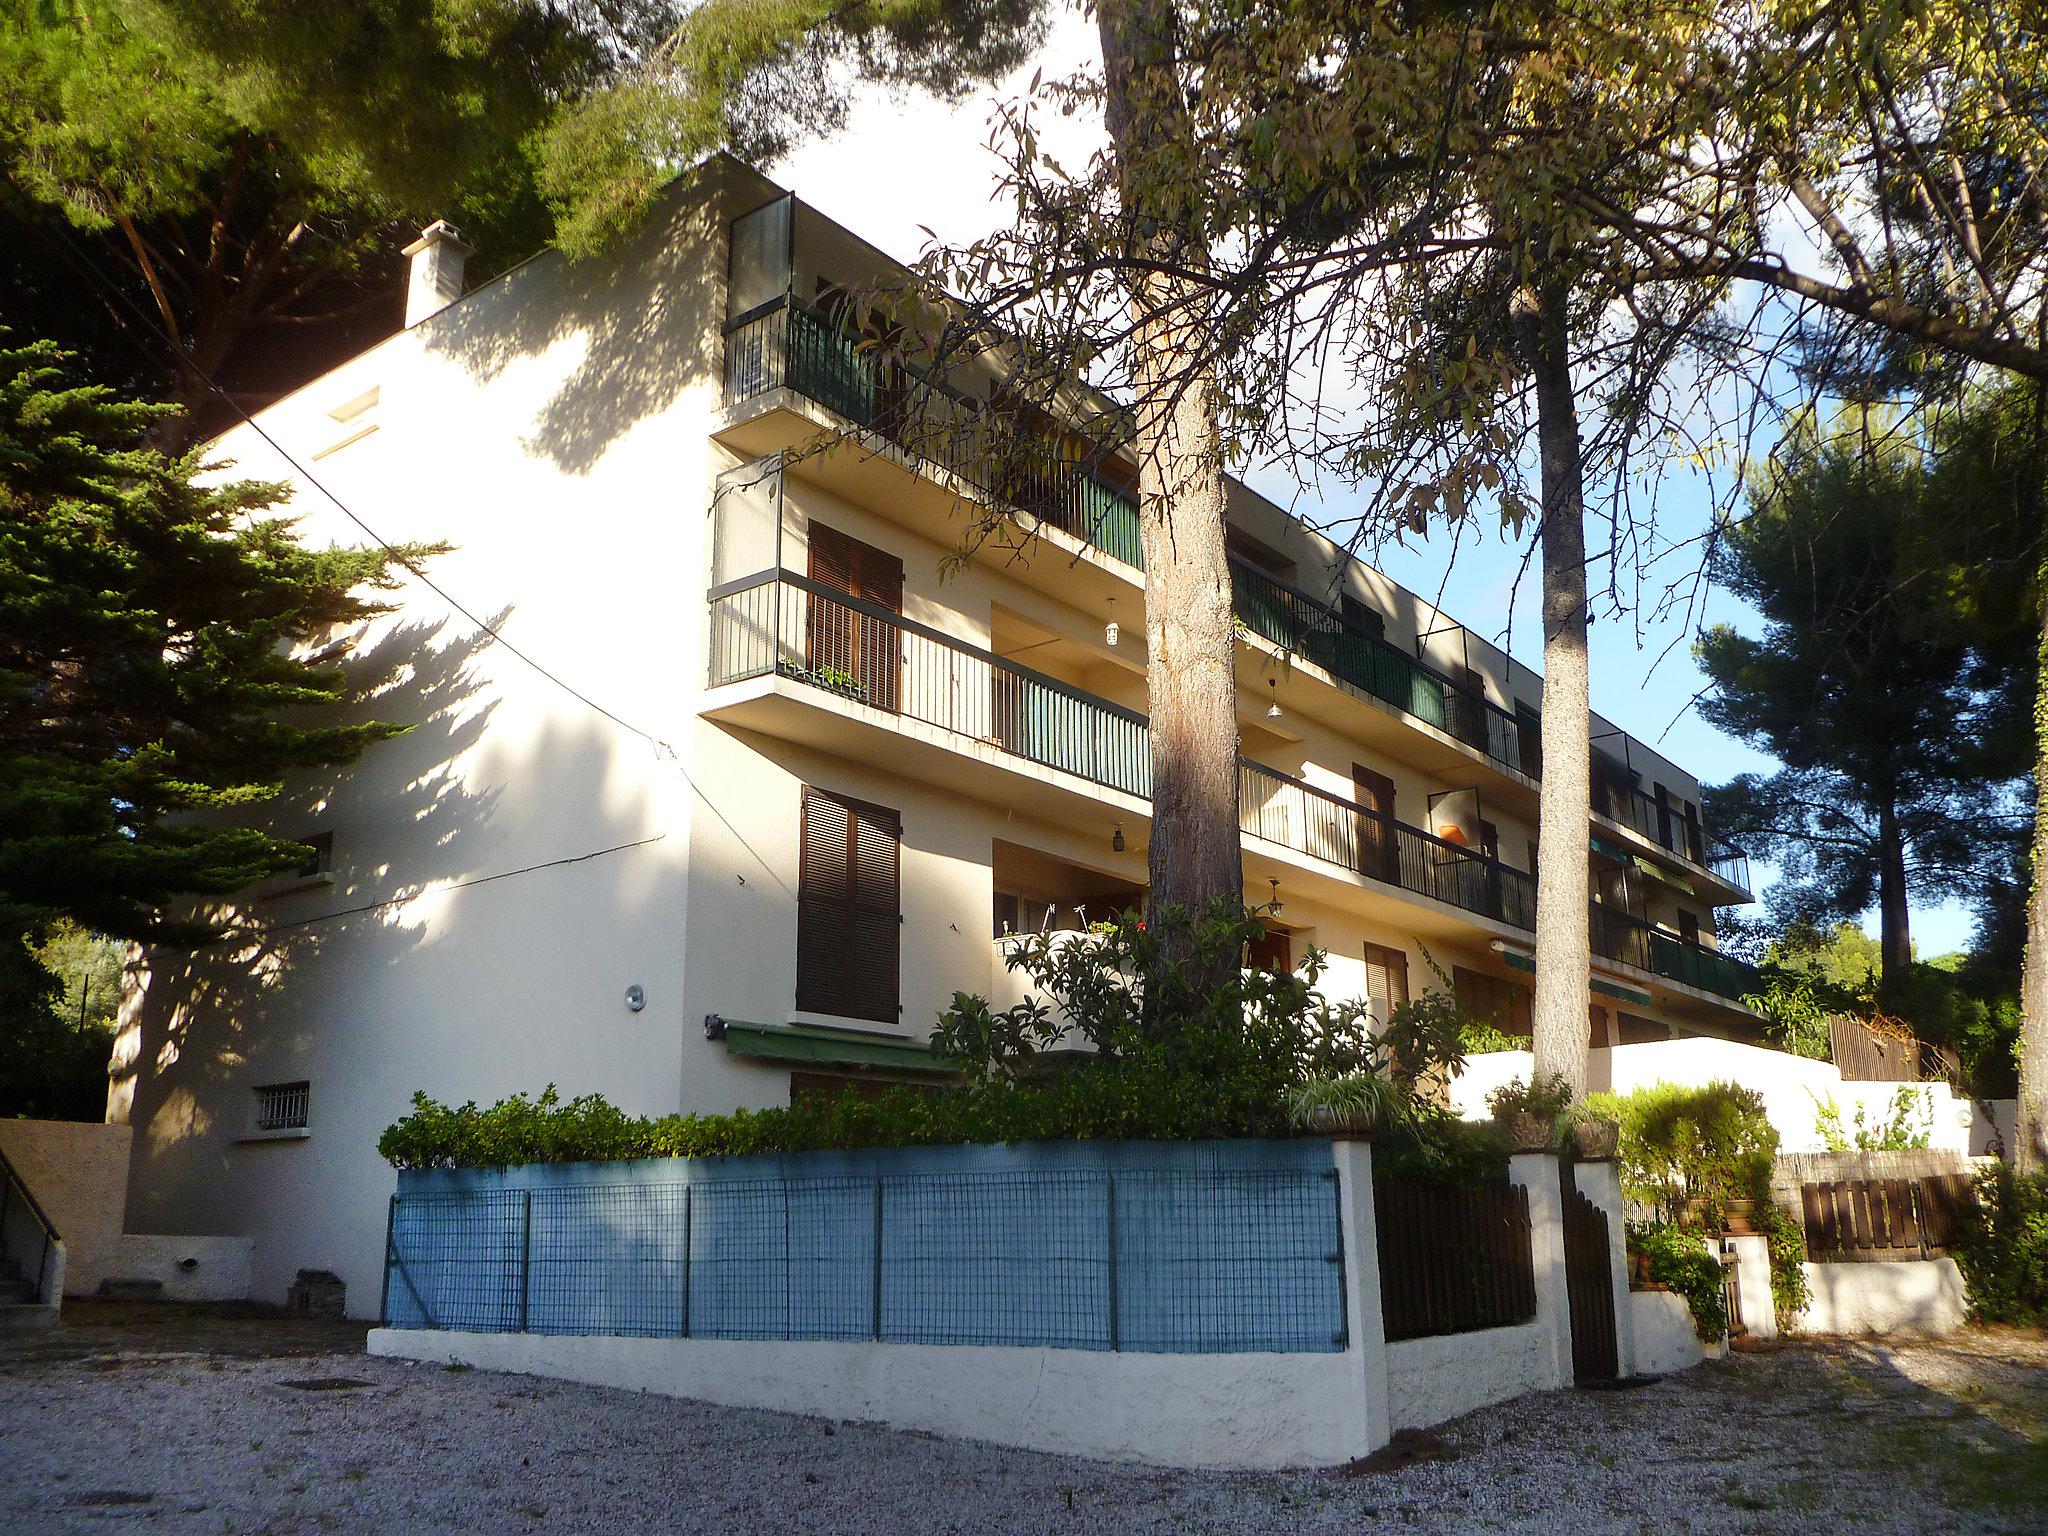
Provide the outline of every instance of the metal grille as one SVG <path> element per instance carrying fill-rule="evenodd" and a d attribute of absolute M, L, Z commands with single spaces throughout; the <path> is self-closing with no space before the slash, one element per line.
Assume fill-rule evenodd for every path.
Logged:
<path fill-rule="evenodd" d="M 1202 1353 L 1335 1351 L 1346 1342 L 1335 1177 L 1322 1171 L 1106 1172 L 1092 1170 L 676 1181 L 393 1197 L 383 1318 L 392 1327 L 761 1340 L 818 1339 Z"/>
<path fill-rule="evenodd" d="M 306 1128 L 309 1123 L 310 1084 L 302 1082 L 265 1086 L 254 1090 L 255 1100 L 254 1121 L 257 1131 L 271 1131 Z"/>

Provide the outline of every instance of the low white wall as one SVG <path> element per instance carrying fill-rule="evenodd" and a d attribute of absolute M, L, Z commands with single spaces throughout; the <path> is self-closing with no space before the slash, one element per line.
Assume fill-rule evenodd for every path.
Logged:
<path fill-rule="evenodd" d="M 1758 1091 L 1784 1152 L 1823 1151 L 1815 1115 L 1821 1101 L 1833 1099 L 1846 1131 L 1853 1135 L 1855 1109 L 1861 1104 L 1868 1122 L 1887 1120 L 1894 1095 L 1905 1087 L 1922 1096 L 1932 1115 L 1927 1126 L 1931 1148 L 1970 1152 L 1980 1116 L 1967 1101 L 1958 1100 L 1945 1083 L 1844 1082 L 1835 1065 L 1763 1047 L 1706 1036 L 1599 1048 L 1589 1051 L 1589 1080 L 1594 1088 L 1623 1093 L 1662 1082 L 1695 1087 L 1713 1081 L 1730 1081 Z M 1466 1119 L 1486 1118 L 1485 1094 L 1512 1079 L 1528 1080 L 1534 1060 L 1528 1052 L 1512 1051 L 1473 1055 L 1449 1091 L 1453 1107 Z"/>
<path fill-rule="evenodd" d="M 1803 1266 L 1812 1300 L 1797 1322 L 1800 1332 L 1835 1334 L 1947 1333 L 1963 1325 L 1967 1314 L 1967 1292 L 1960 1272 L 1952 1259 L 1807 1264 Z"/>
<path fill-rule="evenodd" d="M 245 1237 L 121 1234 L 106 1273 L 118 1279 L 160 1282 L 164 1300 L 191 1301 L 244 1300 L 252 1296 L 252 1266 L 254 1239 Z M 83 1294 L 75 1285 L 71 1294 Z"/>
<path fill-rule="evenodd" d="M 1636 1373 L 1646 1376 L 1668 1375 L 1698 1365 L 1707 1354 L 1697 1334 L 1692 1314 L 1683 1297 L 1671 1291 L 1634 1291 L 1629 1294 L 1628 1318 L 1631 1326 Z"/>
<path fill-rule="evenodd" d="M 1338 1403 L 1357 1388 L 1354 1367 L 1346 1353 L 1179 1355 L 1058 1349 L 799 1341 L 742 1341 L 489 1334 L 381 1329 L 369 1333 L 369 1353 L 551 1377 L 749 1407 L 877 1423 L 1040 1450 L 1181 1467 L 1270 1469 L 1338 1464 L 1370 1452 Z"/>
<path fill-rule="evenodd" d="M 1541 1319 L 1519 1326 L 1397 1342 L 1387 1346 L 1389 1418 L 1393 1429 L 1419 1428 L 1441 1423 L 1497 1402 L 1558 1386 L 1552 1329 Z"/>

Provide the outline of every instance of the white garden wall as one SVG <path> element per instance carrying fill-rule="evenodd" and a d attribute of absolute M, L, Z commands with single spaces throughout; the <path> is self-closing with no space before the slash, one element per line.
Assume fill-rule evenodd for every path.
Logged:
<path fill-rule="evenodd" d="M 1968 1299 L 1962 1276 L 1953 1259 L 1811 1263 L 1803 1266 L 1812 1301 L 1798 1319 L 1800 1332 L 1847 1335 L 1940 1334 L 1960 1328 L 1966 1319 Z"/>
<path fill-rule="evenodd" d="M 1785 1153 L 1825 1150 L 1816 1119 L 1821 1102 L 1831 1098 L 1839 1110 L 1845 1128 L 1853 1130 L 1855 1108 L 1862 1105 L 1867 1121 L 1888 1119 L 1894 1096 L 1903 1086 L 1924 1097 L 1933 1114 L 1928 1125 L 1930 1147 L 1967 1153 L 1986 1134 L 1977 1127 L 1982 1115 L 1966 1100 L 1959 1100 L 1944 1083 L 1845 1082 L 1834 1064 L 1739 1042 L 1705 1036 L 1593 1049 L 1589 1054 L 1589 1083 L 1592 1090 L 1625 1093 L 1660 1083 L 1694 1086 L 1726 1080 L 1758 1091 Z M 1486 1118 L 1486 1095 L 1506 1082 L 1530 1077 L 1534 1060 L 1528 1052 L 1513 1051 L 1473 1055 L 1451 1089 L 1452 1104 L 1466 1119 Z"/>

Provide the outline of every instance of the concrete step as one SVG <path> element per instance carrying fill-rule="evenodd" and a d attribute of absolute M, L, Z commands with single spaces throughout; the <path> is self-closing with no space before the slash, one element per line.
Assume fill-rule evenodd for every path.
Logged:
<path fill-rule="evenodd" d="M 162 1300 L 163 1282 L 152 1279 L 129 1279 L 108 1277 L 102 1280 L 96 1294 L 99 1299 L 137 1301 Z"/>

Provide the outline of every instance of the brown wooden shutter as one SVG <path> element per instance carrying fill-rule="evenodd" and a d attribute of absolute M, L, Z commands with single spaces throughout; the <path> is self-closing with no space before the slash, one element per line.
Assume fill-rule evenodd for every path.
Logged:
<path fill-rule="evenodd" d="M 797 1006 L 801 1010 L 894 1023 L 900 1014 L 900 817 L 896 811 L 805 786 L 802 797 L 799 884 Z"/>
<path fill-rule="evenodd" d="M 813 596 L 809 604 L 808 665 L 815 670 L 828 669 L 852 679 L 862 702 L 895 712 L 900 700 L 901 638 L 893 625 L 840 604 Z M 900 615 L 905 571 L 901 559 L 814 520 L 809 529 L 809 575 L 814 582 Z"/>

